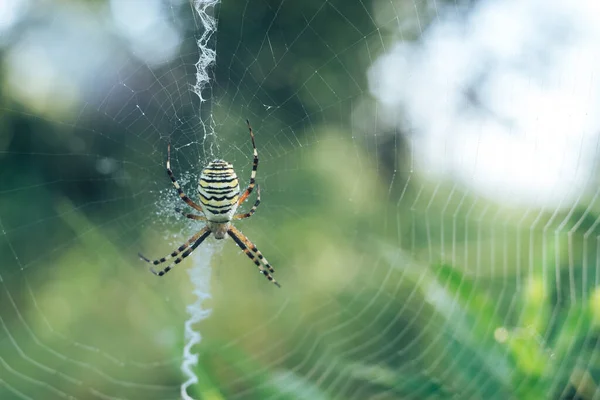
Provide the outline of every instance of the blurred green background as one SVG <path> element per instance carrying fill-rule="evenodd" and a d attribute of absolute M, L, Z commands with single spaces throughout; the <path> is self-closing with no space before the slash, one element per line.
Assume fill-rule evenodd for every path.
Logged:
<path fill-rule="evenodd" d="M 187 306 L 196 300 L 187 270 L 210 256 L 210 317 L 194 326 L 203 338 L 193 349 L 199 358 L 194 370 L 199 380 L 187 391 L 193 399 L 387 399 L 464 398 L 581 399 L 600 398 L 596 383 L 599 376 L 598 208 L 590 198 L 569 209 L 505 208 L 446 179 L 432 180 L 413 167 L 410 132 L 382 127 L 362 109 L 377 110 L 368 90 L 366 70 L 399 36 L 391 27 L 403 24 L 402 40 L 415 43 L 437 16 L 429 3 L 406 1 L 225 1 L 215 9 L 219 28 L 208 43 L 217 53 L 203 104 L 193 92 L 203 22 L 186 1 L 51 1 L 43 3 L 9 0 L 0 36 L 0 399 L 177 399 L 184 377 L 181 371 Z M 248 183 L 252 152 L 244 120 L 253 122 L 260 159 L 258 176 L 263 202 L 254 217 L 236 224 L 274 265 L 281 290 L 268 283 L 230 239 L 222 245 L 210 238 L 199 252 L 159 280 L 136 255 L 139 251 L 154 259 L 169 253 L 201 227 L 176 215 L 174 207 L 182 207 L 165 171 L 166 145 L 173 142 L 173 169 L 192 198 L 199 169 L 214 157 L 232 161 L 244 185 Z"/>

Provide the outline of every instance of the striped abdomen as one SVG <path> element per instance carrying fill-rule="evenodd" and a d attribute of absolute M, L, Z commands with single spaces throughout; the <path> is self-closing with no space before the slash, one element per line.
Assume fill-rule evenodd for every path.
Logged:
<path fill-rule="evenodd" d="M 201 203 L 208 220 L 222 222 L 231 220 L 237 208 L 237 203 L 240 191 L 238 178 L 231 164 L 221 160 L 216 160 L 209 163 L 207 167 L 202 170 L 199 182 L 198 191 Z"/>

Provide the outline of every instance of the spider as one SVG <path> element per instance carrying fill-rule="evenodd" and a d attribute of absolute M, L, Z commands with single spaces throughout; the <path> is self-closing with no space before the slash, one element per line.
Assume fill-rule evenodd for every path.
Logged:
<path fill-rule="evenodd" d="M 151 267 L 149 271 L 158 276 L 162 276 L 171 270 L 174 265 L 178 264 L 187 257 L 212 233 L 216 239 L 223 239 L 229 236 L 254 263 L 265 277 L 277 286 L 281 287 L 271 274 L 274 270 L 264 256 L 246 236 L 231 224 L 231 220 L 239 220 L 251 217 L 255 212 L 260 203 L 260 188 L 255 182 L 258 160 L 258 155 L 253 132 L 250 123 L 246 121 L 250 133 L 253 149 L 253 165 L 249 185 L 241 196 L 238 178 L 231 164 L 221 159 L 217 159 L 209 163 L 202 171 L 199 179 L 198 192 L 201 205 L 196 204 L 184 193 L 171 170 L 170 161 L 170 153 L 171 147 L 169 142 L 166 168 L 169 176 L 182 201 L 202 214 L 198 215 L 184 212 L 179 209 L 175 209 L 187 218 L 206 222 L 205 227 L 198 232 L 169 255 L 159 259 L 151 260 L 139 253 L 141 259 L 155 266 L 175 258 L 173 262 L 158 272 Z M 256 184 L 257 198 L 253 206 L 247 213 L 235 214 L 236 210 L 248 197 L 252 192 Z"/>

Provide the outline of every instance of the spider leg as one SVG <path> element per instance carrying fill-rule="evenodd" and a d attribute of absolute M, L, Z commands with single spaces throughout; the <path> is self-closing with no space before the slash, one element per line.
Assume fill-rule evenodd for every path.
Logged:
<path fill-rule="evenodd" d="M 141 259 L 151 264 L 156 265 L 163 263 L 174 257 L 178 256 L 181 252 L 188 248 L 190 244 L 194 243 L 204 232 L 206 228 L 193 235 L 189 240 L 188 240 L 178 248 L 168 255 L 160 259 L 152 260 L 149 259 L 140 253 L 137 254 Z"/>
<path fill-rule="evenodd" d="M 176 179 L 171 169 L 170 161 L 171 153 L 171 145 L 169 142 L 168 147 L 168 155 L 166 167 L 167 168 L 167 172 L 171 180 L 181 199 L 190 206 L 199 211 L 203 213 L 201 206 L 200 206 L 195 203 L 184 193 Z"/>
<path fill-rule="evenodd" d="M 251 209 L 247 213 L 234 215 L 236 216 L 232 218 L 238 220 L 248 218 L 252 216 L 256 210 L 260 203 L 260 187 L 261 186 L 257 185 L 257 198 L 255 203 Z"/>
<path fill-rule="evenodd" d="M 257 169 L 258 163 L 258 154 L 257 149 L 255 144 L 255 140 L 252 128 L 248 120 L 246 120 L 249 130 L 251 137 L 252 144 L 253 148 L 253 155 L 254 157 L 253 162 L 253 166 L 250 181 L 248 187 L 238 201 L 238 206 L 242 204 L 252 192 L 254 188 Z"/>
<path fill-rule="evenodd" d="M 195 220 L 206 221 L 206 217 L 204 216 L 199 216 L 194 214 L 188 213 L 186 213 L 179 208 L 175 208 L 175 210 L 178 214 L 179 213 L 187 218 Z"/>
<path fill-rule="evenodd" d="M 240 231 L 236 227 L 231 226 L 230 228 L 251 251 L 255 253 L 258 258 L 263 265 L 265 267 L 272 273 L 276 272 L 275 271 L 266 259 L 253 243 Z"/>
<path fill-rule="evenodd" d="M 186 247 L 188 246 L 192 239 L 196 239 L 192 246 L 186 250 L 170 264 L 166 267 L 158 272 L 152 268 L 149 269 L 153 274 L 158 276 L 162 276 L 171 270 L 173 266 L 178 264 L 192 253 L 211 233 L 210 228 L 209 230 L 208 225 L 195 235 L 186 243 Z M 144 260 L 150 262 L 150 261 L 146 259 L 140 255 Z"/>
<path fill-rule="evenodd" d="M 269 271 L 274 272 L 274 271 L 267 261 L 258 250 L 256 247 L 249 239 L 233 226 L 230 226 L 228 233 L 235 242 L 254 263 L 258 267 L 260 272 L 264 275 L 277 286 L 281 287 L 279 283 L 264 269 L 263 265 L 267 267 Z M 251 249 L 256 253 L 254 254 L 249 250 Z"/>

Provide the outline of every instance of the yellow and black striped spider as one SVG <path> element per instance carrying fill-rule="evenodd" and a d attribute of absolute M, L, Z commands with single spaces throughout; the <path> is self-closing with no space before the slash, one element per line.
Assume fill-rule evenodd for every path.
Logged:
<path fill-rule="evenodd" d="M 206 222 L 206 226 L 168 256 L 153 261 L 138 253 L 141 259 L 154 265 L 159 265 L 170 259 L 177 257 L 174 262 L 158 272 L 151 267 L 150 271 L 158 276 L 162 276 L 171 270 L 174 265 L 178 264 L 192 253 L 212 232 L 216 239 L 223 239 L 229 235 L 234 241 L 255 264 L 261 273 L 280 288 L 279 283 L 270 275 L 274 270 L 264 256 L 249 239 L 231 224 L 231 220 L 238 220 L 247 218 L 253 215 L 260 203 L 260 188 L 257 184 L 257 200 L 249 212 L 241 214 L 235 214 L 236 210 L 248 197 L 254 189 L 258 160 L 258 154 L 252 129 L 248 120 L 246 120 L 252 141 L 254 161 L 249 184 L 241 198 L 238 178 L 231 163 L 218 159 L 211 162 L 202 170 L 199 180 L 198 190 L 201 206 L 192 201 L 183 191 L 175 178 L 170 165 L 170 144 L 168 145 L 167 172 L 181 199 L 191 207 L 203 214 L 199 215 L 187 213 L 177 210 L 190 219 Z"/>

